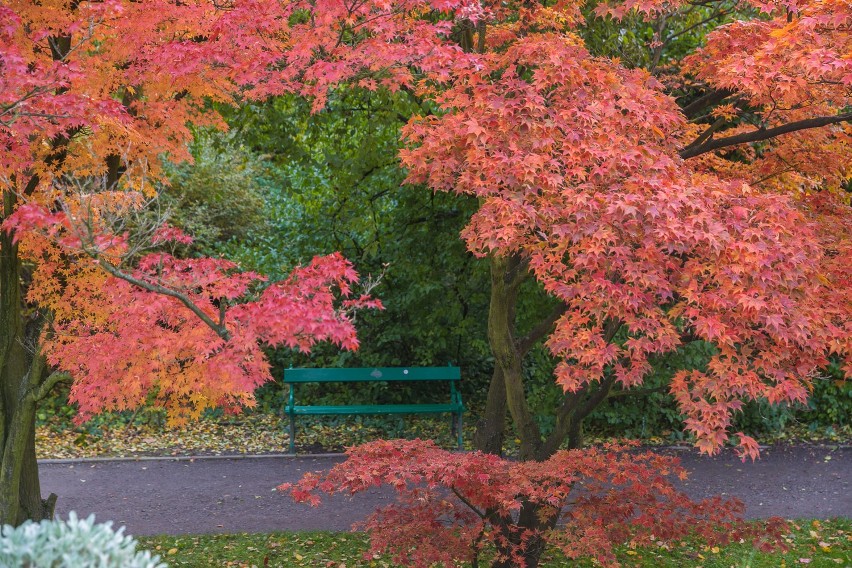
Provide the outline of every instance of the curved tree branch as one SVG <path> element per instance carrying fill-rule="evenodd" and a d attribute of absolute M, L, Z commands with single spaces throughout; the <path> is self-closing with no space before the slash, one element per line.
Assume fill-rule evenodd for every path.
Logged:
<path fill-rule="evenodd" d="M 707 128 L 691 143 L 687 146 L 684 150 L 699 146 L 706 141 L 712 138 L 714 134 L 718 131 L 725 125 L 726 121 L 725 117 L 720 117 Z"/>
<path fill-rule="evenodd" d="M 819 117 L 797 121 L 767 129 L 761 129 L 754 131 L 717 139 L 710 139 L 697 145 L 693 143 L 681 150 L 679 154 L 682 158 L 686 159 L 698 156 L 702 154 L 730 146 L 766 140 L 785 134 L 807 129 L 818 128 L 833 124 L 852 121 L 852 112 L 838 115 Z"/>
<path fill-rule="evenodd" d="M 65 372 L 55 371 L 49 375 L 33 393 L 35 401 L 39 401 L 45 398 L 55 386 L 61 382 L 71 382 L 71 375 Z"/>
<path fill-rule="evenodd" d="M 175 290 L 137 278 L 120 270 L 107 262 L 101 260 L 99 265 L 107 272 L 113 276 L 145 290 L 177 299 L 211 329 L 221 338 L 226 341 L 230 338 L 230 334 L 224 325 L 218 324 L 187 296 L 184 294 Z"/>
<path fill-rule="evenodd" d="M 481 519 L 486 519 L 487 516 L 485 512 L 481 511 L 471 502 L 459 491 L 454 487 L 450 487 L 450 489 L 455 496 L 465 505 L 470 509 Z"/>
<path fill-rule="evenodd" d="M 686 116 L 691 118 L 699 114 L 703 109 L 721 102 L 726 98 L 734 94 L 734 90 L 725 89 L 720 90 L 715 90 L 703 95 L 687 105 L 681 110 Z"/>
<path fill-rule="evenodd" d="M 517 349 L 524 356 L 533 346 L 538 341 L 552 330 L 555 323 L 567 310 L 567 307 L 563 302 L 557 306 L 540 322 L 534 327 L 523 337 L 516 340 Z"/>

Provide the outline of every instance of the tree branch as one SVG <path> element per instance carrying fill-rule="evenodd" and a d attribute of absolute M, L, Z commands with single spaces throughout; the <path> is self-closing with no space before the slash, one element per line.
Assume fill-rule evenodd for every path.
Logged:
<path fill-rule="evenodd" d="M 690 103 L 681 110 L 688 117 L 692 117 L 697 114 L 705 108 L 719 103 L 726 98 L 734 94 L 734 91 L 726 89 L 714 90 L 702 96 Z"/>
<path fill-rule="evenodd" d="M 713 136 L 713 134 L 722 128 L 726 122 L 725 117 L 720 117 L 701 133 L 698 138 L 688 145 L 686 149 L 692 148 L 700 145 Z"/>
<path fill-rule="evenodd" d="M 720 9 L 704 19 L 689 26 L 666 38 L 666 43 L 670 42 L 678 37 L 715 19 L 721 18 L 732 13 L 735 7 L 734 5 L 729 10 Z"/>
<path fill-rule="evenodd" d="M 450 487 L 450 489 L 455 496 L 478 516 L 482 519 L 486 519 L 486 514 L 480 510 L 467 499 L 454 487 Z"/>
<path fill-rule="evenodd" d="M 66 372 L 57 371 L 50 374 L 38 387 L 34 392 L 34 401 L 39 401 L 45 398 L 55 386 L 61 382 L 66 382 L 71 380 L 71 375 Z"/>
<path fill-rule="evenodd" d="M 175 298 L 185 306 L 221 338 L 226 341 L 230 339 L 230 334 L 224 325 L 219 325 L 188 297 L 182 293 L 160 285 L 147 282 L 126 273 L 105 261 L 101 260 L 99 264 L 103 269 L 115 277 L 148 291 Z"/>
<path fill-rule="evenodd" d="M 761 129 L 750 132 L 717 139 L 711 139 L 697 145 L 693 143 L 681 150 L 679 154 L 682 158 L 686 159 L 719 149 L 746 143 L 767 140 L 785 134 L 807 129 L 817 128 L 838 123 L 852 121 L 852 113 L 846 113 L 841 115 L 820 117 L 798 121 L 767 129 Z"/>
<path fill-rule="evenodd" d="M 602 402 L 606 399 L 609 394 L 611 389 L 615 382 L 615 374 L 600 381 L 598 388 L 590 394 L 588 399 L 576 411 L 576 420 L 581 421 L 587 416 Z"/>
<path fill-rule="evenodd" d="M 528 278 L 529 274 L 527 270 L 528 266 L 528 259 L 523 258 L 517 254 L 512 254 L 509 258 L 509 264 L 506 273 L 507 276 L 506 283 L 510 288 L 516 288 L 519 286 Z"/>
<path fill-rule="evenodd" d="M 538 341 L 550 331 L 555 323 L 566 311 L 568 307 L 563 303 L 560 304 L 554 308 L 548 316 L 532 329 L 523 337 L 517 340 L 516 344 L 519 352 L 523 355 L 527 353 L 537 341 Z"/>

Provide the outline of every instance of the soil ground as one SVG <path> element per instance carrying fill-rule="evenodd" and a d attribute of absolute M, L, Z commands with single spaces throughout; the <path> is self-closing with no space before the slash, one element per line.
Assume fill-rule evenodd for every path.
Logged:
<path fill-rule="evenodd" d="M 94 513 L 99 520 L 112 520 L 133 535 L 222 533 L 321 530 L 346 530 L 378 507 L 392 503 L 393 493 L 386 489 L 379 489 L 350 498 L 338 496 L 326 498 L 318 508 L 295 503 L 287 496 L 274 490 L 277 485 L 298 480 L 305 472 L 327 469 L 342 460 L 342 456 L 307 456 L 289 457 L 251 457 L 219 459 L 70 462 L 42 461 L 40 466 L 43 494 L 54 492 L 60 496 L 56 512 L 64 518 L 71 509 L 84 516 Z M 678 454 L 691 477 L 680 487 L 694 498 L 720 495 L 739 498 L 746 504 L 746 517 L 753 518 L 780 516 L 786 518 L 813 518 L 852 517 L 852 447 L 778 446 L 764 449 L 759 461 L 742 463 L 731 451 L 712 457 L 700 456 L 693 450 L 663 450 Z"/>

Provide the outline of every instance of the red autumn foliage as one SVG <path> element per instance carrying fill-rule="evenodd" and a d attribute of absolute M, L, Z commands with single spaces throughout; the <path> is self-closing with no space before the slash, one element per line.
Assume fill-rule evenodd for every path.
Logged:
<path fill-rule="evenodd" d="M 138 213 L 161 178 L 160 157 L 189 158 L 185 143 L 190 137 L 189 124 L 222 126 L 219 116 L 207 106 L 210 101 L 231 102 L 239 89 L 239 54 L 257 62 L 262 48 L 257 34 L 274 32 L 276 18 L 259 26 L 255 11 L 262 3 L 241 2 L 237 9 L 210 9 L 206 2 L 129 2 L 35 3 L 11 0 L 0 5 L 0 180 L 9 204 L 0 221 L 18 248 L 13 253 L 31 266 L 25 299 L 47 317 L 39 348 L 51 366 L 74 377 L 70 400 L 78 405 L 80 422 L 103 410 L 123 410 L 151 401 L 168 409 L 170 422 L 180 422 L 216 405 L 232 410 L 253 404 L 253 390 L 272 378 L 263 346 L 283 346 L 307 351 L 318 341 L 329 341 L 349 350 L 358 347 L 351 311 L 381 305 L 368 297 L 352 296 L 359 286 L 353 265 L 337 254 L 316 259 L 283 281 L 265 285 L 263 276 L 243 270 L 228 260 L 209 258 L 180 259 L 166 252 L 172 243 L 187 243 L 191 238 L 170 227 L 142 226 L 142 234 L 113 229 Z M 253 50 L 228 51 L 248 33 L 255 33 Z"/>
<path fill-rule="evenodd" d="M 40 259 L 32 274 L 28 300 L 51 310 L 53 323 L 42 347 L 49 363 L 77 378 L 71 390 L 71 400 L 79 406 L 78 421 L 84 421 L 105 410 L 123 410 L 144 404 L 149 397 L 168 410 L 172 423 L 196 417 L 206 408 L 217 406 L 234 411 L 254 404 L 253 391 L 270 377 L 270 367 L 261 346 L 283 346 L 307 352 L 317 341 L 329 341 L 346 349 L 356 349 L 358 344 L 349 313 L 357 308 L 381 308 L 380 303 L 367 297 L 350 297 L 359 279 L 350 262 L 338 254 L 315 258 L 308 266 L 296 268 L 287 279 L 257 288 L 266 279 L 256 273 L 239 271 L 237 265 L 225 259 L 175 257 L 165 252 L 151 252 L 141 257 L 130 272 L 108 263 L 119 261 L 127 245 L 125 238 L 105 232 L 81 234 L 64 213 L 51 213 L 38 206 L 22 206 L 4 222 L 4 228 L 17 231 L 24 259 Z M 179 230 L 166 227 L 155 232 L 153 243 L 188 240 Z M 187 310 L 187 302 L 207 317 L 206 321 Z"/>
<path fill-rule="evenodd" d="M 602 447 L 559 451 L 546 461 L 517 462 L 478 452 L 460 454 L 440 449 L 428 440 L 375 441 L 347 450 L 347 460 L 322 474 L 308 474 L 295 485 L 281 485 L 298 501 L 319 505 L 319 493 L 352 495 L 384 484 L 396 489 L 398 501 L 373 513 L 361 527 L 369 532 L 371 547 L 366 556 L 376 553 L 389 554 L 399 565 L 421 567 L 437 565 L 453 567 L 458 560 L 471 561 L 487 550 L 499 550 L 518 566 L 524 566 L 525 551 L 537 537 L 569 558 L 592 557 L 605 566 L 618 566 L 613 547 L 626 542 L 639 546 L 667 543 L 675 545 L 685 537 L 697 538 L 711 544 L 723 544 L 747 538 L 764 548 L 778 540 L 785 523 L 776 518 L 754 526 L 738 522 L 744 507 L 739 502 L 716 497 L 695 503 L 674 487 L 669 479 L 686 477 L 676 458 L 638 449 L 635 444 L 607 444 Z M 523 507 L 535 507 L 538 520 L 533 526 L 517 522 Z"/>

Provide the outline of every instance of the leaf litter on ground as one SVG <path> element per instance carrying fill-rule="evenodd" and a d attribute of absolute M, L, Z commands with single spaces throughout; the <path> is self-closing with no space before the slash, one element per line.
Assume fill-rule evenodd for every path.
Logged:
<path fill-rule="evenodd" d="M 252 455 L 286 453 L 289 447 L 288 418 L 269 412 L 247 411 L 234 417 L 212 412 L 199 420 L 174 428 L 167 427 L 155 411 L 144 415 L 141 420 L 129 420 L 125 414 L 107 413 L 82 426 L 74 426 L 67 417 L 55 416 L 40 423 L 35 434 L 38 459 L 110 457 L 221 455 Z M 446 448 L 455 447 L 455 437 L 450 431 L 449 418 L 415 416 L 357 417 L 312 417 L 297 421 L 297 453 L 306 454 L 341 452 L 347 447 L 382 438 L 430 438 Z M 852 427 L 839 427 L 827 432 L 814 432 L 803 426 L 760 438 L 761 443 L 772 444 L 794 443 L 835 444 L 849 443 L 852 438 Z M 641 441 L 647 446 L 689 445 L 688 441 L 675 440 L 667 436 L 648 436 Z M 467 449 L 471 449 L 470 442 L 473 438 L 473 420 L 468 420 L 464 432 Z M 586 437 L 591 444 L 613 439 L 609 436 L 597 436 L 592 432 Z M 512 455 L 517 441 L 509 438 L 507 442 L 507 455 Z"/>
<path fill-rule="evenodd" d="M 103 415 L 94 425 L 73 426 L 66 420 L 50 420 L 36 428 L 36 446 L 39 459 L 64 459 L 103 457 L 181 456 L 204 455 L 252 455 L 286 453 L 289 446 L 288 419 L 269 413 L 247 412 L 237 416 L 209 416 L 176 428 L 170 428 L 154 420 L 128 425 L 119 415 Z M 433 439 L 448 447 L 453 447 L 455 439 L 450 433 L 449 420 L 419 417 L 409 417 L 388 420 L 353 417 L 342 418 L 332 417 L 299 421 L 297 428 L 297 453 L 342 452 L 346 447 L 381 438 L 418 437 Z M 473 431 L 465 431 L 465 437 L 470 440 Z"/>

